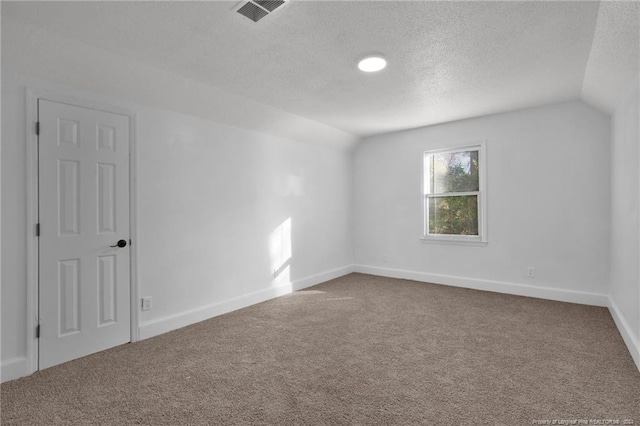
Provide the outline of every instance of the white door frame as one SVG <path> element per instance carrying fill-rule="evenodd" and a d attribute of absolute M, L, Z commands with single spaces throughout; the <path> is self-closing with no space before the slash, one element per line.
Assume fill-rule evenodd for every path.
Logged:
<path fill-rule="evenodd" d="M 138 278 L 137 257 L 137 201 L 136 184 L 137 180 L 136 167 L 136 141 L 135 137 L 136 121 L 135 111 L 99 102 L 82 99 L 60 93 L 38 89 L 26 88 L 26 142 L 27 154 L 26 158 L 27 184 L 27 317 L 26 325 L 27 359 L 27 374 L 31 374 L 38 370 L 38 364 L 39 342 L 36 336 L 36 327 L 38 323 L 39 301 L 38 283 L 39 279 L 39 240 L 36 234 L 36 226 L 38 219 L 39 196 L 38 191 L 38 137 L 35 130 L 38 119 L 38 99 L 43 99 L 55 102 L 108 112 L 129 117 L 129 125 L 130 143 L 129 147 L 130 191 L 130 238 L 132 242 L 130 249 L 130 296 L 131 300 L 130 331 L 131 343 L 139 340 L 140 332 L 139 327 Z"/>

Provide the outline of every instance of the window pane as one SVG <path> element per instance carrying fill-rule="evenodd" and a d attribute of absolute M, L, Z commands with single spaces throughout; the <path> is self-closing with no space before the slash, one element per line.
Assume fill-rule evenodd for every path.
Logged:
<path fill-rule="evenodd" d="M 462 196 L 432 197 L 428 198 L 428 224 L 429 234 L 466 235 L 478 235 L 478 204 L 477 195 Z"/>
<path fill-rule="evenodd" d="M 478 150 L 431 154 L 430 163 L 430 184 L 431 194 L 451 192 L 470 192 L 479 190 L 478 155 Z"/>

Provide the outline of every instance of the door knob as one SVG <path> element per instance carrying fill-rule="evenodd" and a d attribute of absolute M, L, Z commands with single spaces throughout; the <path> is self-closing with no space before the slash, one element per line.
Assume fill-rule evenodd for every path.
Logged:
<path fill-rule="evenodd" d="M 122 239 L 118 241 L 116 245 L 112 245 L 109 247 L 115 247 L 124 248 L 127 244 L 126 240 Z"/>

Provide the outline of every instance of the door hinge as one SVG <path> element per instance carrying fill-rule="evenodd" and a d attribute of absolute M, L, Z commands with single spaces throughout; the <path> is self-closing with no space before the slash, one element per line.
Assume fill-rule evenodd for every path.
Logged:
<path fill-rule="evenodd" d="M 35 330 L 36 338 L 38 338 L 40 337 L 40 326 L 39 323 L 36 327 L 36 332 Z"/>
<path fill-rule="evenodd" d="M 38 236 L 40 236 L 40 225 L 38 222 L 36 225 L 36 236 L 40 237 Z"/>
<path fill-rule="evenodd" d="M 37 122 L 35 124 L 35 131 L 36 135 L 39 135 L 40 133 L 40 124 L 41 123 Z"/>

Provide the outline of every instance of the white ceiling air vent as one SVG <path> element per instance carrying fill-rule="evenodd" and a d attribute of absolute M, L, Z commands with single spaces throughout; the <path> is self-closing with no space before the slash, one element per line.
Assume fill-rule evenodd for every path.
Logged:
<path fill-rule="evenodd" d="M 270 18 L 276 11 L 279 11 L 290 2 L 287 0 L 249 0 L 242 2 L 233 9 L 233 11 L 256 23 L 261 20 Z"/>

